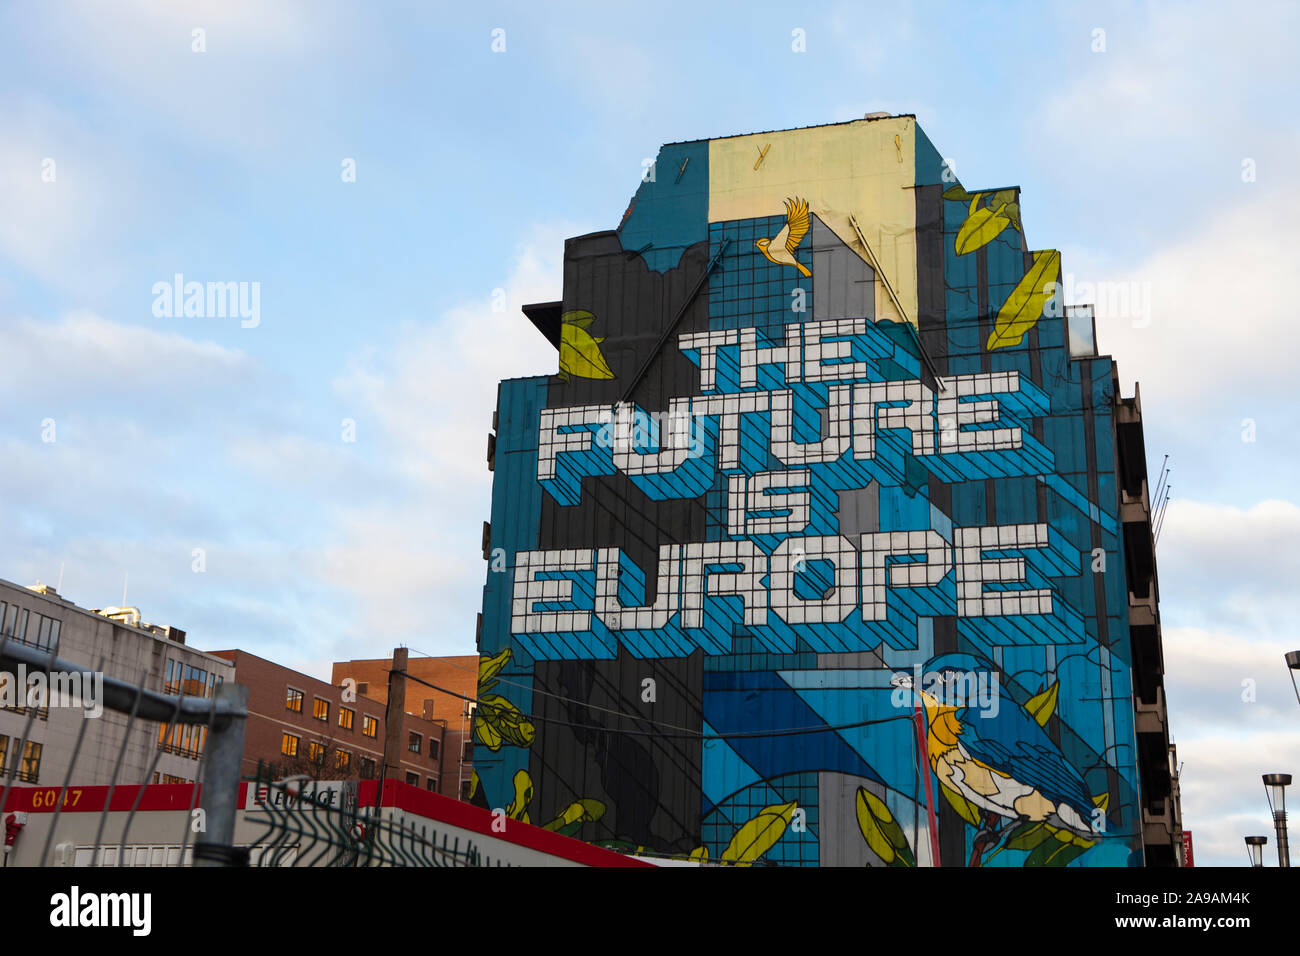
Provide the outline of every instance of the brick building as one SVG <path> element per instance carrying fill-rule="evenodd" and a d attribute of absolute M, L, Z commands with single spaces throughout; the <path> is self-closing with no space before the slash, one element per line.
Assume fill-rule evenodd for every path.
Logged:
<path fill-rule="evenodd" d="M 412 657 L 408 659 L 405 686 L 405 707 L 407 711 L 439 723 L 444 727 L 446 742 L 445 772 L 453 777 L 443 792 L 449 794 L 464 793 L 472 778 L 473 740 L 473 700 L 476 696 L 479 660 L 475 655 L 444 657 Z M 332 683 L 339 686 L 349 678 L 356 681 L 356 692 L 386 704 L 388 697 L 389 672 L 392 668 L 392 658 L 334 662 L 332 670 Z"/>
<path fill-rule="evenodd" d="M 303 774 L 322 780 L 378 779 L 384 760 L 386 703 L 359 691 L 354 696 L 345 689 L 238 649 L 212 652 L 234 664 L 236 681 L 250 689 L 249 712 L 241 774 L 246 777 L 256 773 L 259 762 L 274 765 L 276 777 Z M 460 795 L 460 754 L 445 722 L 406 712 L 400 736 L 399 779 L 408 784 L 453 797 Z"/>

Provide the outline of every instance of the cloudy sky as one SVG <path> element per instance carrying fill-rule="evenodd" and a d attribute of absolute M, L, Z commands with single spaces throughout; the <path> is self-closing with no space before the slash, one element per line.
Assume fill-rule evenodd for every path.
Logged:
<path fill-rule="evenodd" d="M 1127 394 L 1140 381 L 1152 472 L 1170 455 L 1173 495 L 1158 550 L 1170 716 L 1183 767 L 1184 811 L 1201 863 L 1242 864 L 1242 834 L 1271 832 L 1259 774 L 1300 770 L 1300 713 L 1281 656 L 1300 645 L 1293 600 L 1300 571 L 1300 499 L 1293 371 L 1300 341 L 1291 304 L 1300 210 L 1295 7 L 1269 4 L 1035 5 L 826 4 L 803 12 L 786 3 L 632 5 L 558 4 L 166 2 L 16 3 L 0 7 L 0 578 L 61 583 L 64 596 L 87 607 L 138 604 L 148 620 L 184 627 L 200 648 L 241 647 L 324 677 L 330 660 L 383 654 L 399 643 L 427 653 L 472 653 L 484 568 L 478 549 L 491 489 L 483 455 L 499 378 L 554 371 L 556 354 L 518 313 L 519 304 L 559 297 L 563 238 L 615 225 L 660 143 L 850 119 L 869 111 L 912 112 L 969 189 L 1019 184 L 1030 244 L 1060 250 L 1071 280 L 1139 290 L 1151 307 L 1099 317 L 1099 348 L 1117 359 Z M 180 274 L 191 280 L 259 283 L 258 320 L 156 316 L 154 285 Z M 791 51 L 794 30 L 804 30 L 806 53 Z"/>

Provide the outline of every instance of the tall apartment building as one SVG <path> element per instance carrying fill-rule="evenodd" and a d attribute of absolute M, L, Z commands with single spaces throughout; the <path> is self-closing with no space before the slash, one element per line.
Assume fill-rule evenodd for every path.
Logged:
<path fill-rule="evenodd" d="M 137 608 L 84 609 L 72 603 L 47 586 L 24 587 L 0 579 L 0 633 L 5 641 L 53 653 L 63 660 L 160 693 L 210 696 L 218 684 L 234 675 L 230 663 L 186 645 L 184 631 L 143 621 Z M 83 726 L 85 731 L 75 763 L 74 780 L 81 785 L 107 785 L 115 781 L 125 784 L 194 782 L 205 741 L 205 729 L 138 720 L 131 724 L 129 716 L 106 710 L 98 717 L 87 717 L 82 708 L 52 706 L 38 709 L 25 745 L 20 747 L 30 713 L 18 700 L 0 710 L 0 766 L 7 772 L 17 763 L 16 784 L 62 784 Z M 0 668 L 18 687 L 17 673 L 6 663 Z"/>
<path fill-rule="evenodd" d="M 1089 306 L 1065 302 L 1060 252 L 1031 246 L 1020 188 L 964 186 L 911 116 L 871 115 L 860 121 L 665 145 L 615 228 L 566 241 L 561 298 L 522 309 L 558 353 L 557 371 L 502 382 L 487 451 L 494 482 L 482 619 L 475 762 L 484 800 L 566 826 L 584 839 L 729 862 L 803 865 L 1086 866 L 1177 865 L 1180 821 L 1169 765 L 1154 552 L 1139 400 L 1121 397 L 1115 362 L 1099 352 Z"/>

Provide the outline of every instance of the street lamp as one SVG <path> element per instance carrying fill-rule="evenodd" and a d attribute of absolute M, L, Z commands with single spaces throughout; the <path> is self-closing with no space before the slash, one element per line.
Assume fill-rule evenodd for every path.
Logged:
<path fill-rule="evenodd" d="M 1296 675 L 1300 670 L 1300 650 L 1285 653 L 1285 657 L 1296 694 L 1298 702 L 1300 702 L 1300 684 L 1297 684 L 1297 679 Z"/>
<path fill-rule="evenodd" d="M 1249 859 L 1252 867 L 1260 868 L 1263 867 L 1263 848 L 1267 842 L 1267 836 L 1248 836 L 1244 838 L 1247 846 Z"/>
<path fill-rule="evenodd" d="M 1287 838 L 1285 799 L 1285 788 L 1291 784 L 1293 777 L 1289 774 L 1266 774 L 1262 777 L 1265 786 L 1270 808 L 1273 813 L 1278 847 L 1279 867 L 1289 867 L 1289 852 Z"/>

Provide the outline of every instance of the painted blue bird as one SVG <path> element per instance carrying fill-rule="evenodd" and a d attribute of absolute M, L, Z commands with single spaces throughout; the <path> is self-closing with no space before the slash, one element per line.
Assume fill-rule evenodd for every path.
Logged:
<path fill-rule="evenodd" d="M 1096 806 L 1105 807 L 1105 796 L 1093 800 L 1081 776 L 1033 717 L 1007 694 L 992 664 L 971 654 L 942 654 L 927 663 L 920 688 L 910 676 L 900 675 L 893 680 L 896 686 L 910 687 L 921 698 L 926 712 L 930 766 L 943 787 L 991 817 L 976 838 L 977 849 L 983 838 L 993 833 L 995 819 L 1037 823 L 1087 839 L 1101 836 L 1091 823 Z"/>

